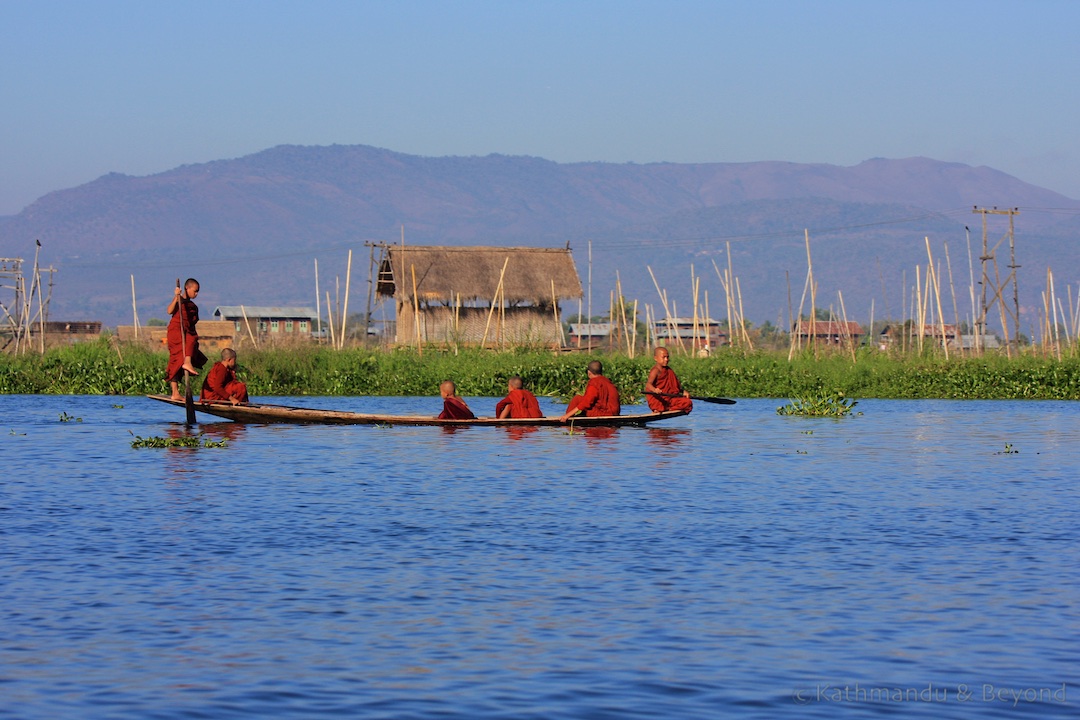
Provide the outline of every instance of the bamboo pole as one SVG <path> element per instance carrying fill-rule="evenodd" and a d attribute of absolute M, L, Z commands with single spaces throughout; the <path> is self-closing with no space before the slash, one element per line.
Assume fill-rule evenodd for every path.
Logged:
<path fill-rule="evenodd" d="M 414 264 L 410 263 L 410 267 L 412 279 L 412 292 L 414 308 L 414 328 L 417 345 L 418 355 L 422 357 L 422 345 L 418 291 Z"/>
<path fill-rule="evenodd" d="M 844 325 L 844 334 L 846 338 L 847 344 L 851 353 L 853 363 L 857 363 L 857 359 L 854 339 L 851 334 L 849 329 L 845 306 L 842 295 L 842 291 L 838 291 L 838 297 Z"/>
<path fill-rule="evenodd" d="M 558 306 L 558 302 L 555 289 L 554 279 L 550 278 L 553 304 L 553 309 L 555 324 L 558 336 L 559 349 L 565 344 L 565 340 L 559 316 Z"/>
<path fill-rule="evenodd" d="M 798 316 L 800 319 L 793 324 L 791 341 L 789 351 L 789 362 L 793 359 L 794 353 L 797 345 L 801 353 L 802 348 L 801 339 L 801 324 L 805 300 L 808 292 L 811 279 L 811 273 L 809 269 L 804 283 L 804 289 L 801 297 Z"/>
<path fill-rule="evenodd" d="M 936 301 L 937 312 L 942 344 L 945 354 L 945 359 L 949 360 L 949 351 L 947 338 L 945 332 L 945 327 L 941 302 L 940 285 L 938 279 L 938 275 L 934 265 L 928 236 L 925 236 L 925 241 L 929 262 L 928 267 L 933 280 L 933 284 Z"/>
<path fill-rule="evenodd" d="M 139 321 L 137 311 L 136 297 L 134 275 L 131 274 L 132 301 L 134 334 L 135 339 L 138 340 L 139 334 Z"/>
<path fill-rule="evenodd" d="M 329 328 L 329 333 L 330 347 L 337 349 L 336 332 L 333 319 L 333 307 L 330 301 L 329 291 L 327 289 L 326 294 L 327 316 L 327 325 Z"/>
<path fill-rule="evenodd" d="M 699 344 L 698 321 L 698 313 L 699 297 L 698 293 L 699 287 L 699 282 L 695 275 L 693 264 L 691 262 L 690 269 L 692 308 L 692 339 L 691 346 L 695 356 Z"/>
<path fill-rule="evenodd" d="M 579 311 L 577 317 L 577 321 L 579 326 L 579 330 L 576 334 L 576 345 L 579 349 L 581 346 L 581 334 L 580 327 L 582 323 L 583 299 L 579 296 Z M 591 319 L 589 323 L 591 326 Z"/>
<path fill-rule="evenodd" d="M 921 265 L 916 265 L 916 280 L 915 289 L 916 293 L 915 300 L 915 324 L 917 328 L 913 339 L 917 345 L 917 349 L 921 354 L 923 347 L 923 328 L 924 318 L 922 314 L 924 309 L 924 305 L 922 301 L 922 292 L 921 269 Z"/>
<path fill-rule="evenodd" d="M 951 296 L 954 312 L 955 331 L 959 335 L 960 345 L 962 351 L 962 336 L 960 332 L 960 322 L 953 278 L 947 242 L 943 242 L 946 260 Z"/>
<path fill-rule="evenodd" d="M 339 340 L 340 347 L 343 348 L 346 336 L 347 314 L 350 290 L 352 254 L 351 248 L 348 252 L 346 283 L 344 302 L 344 307 L 341 318 L 341 334 Z"/>
<path fill-rule="evenodd" d="M 661 289 L 650 266 L 647 265 L 647 269 L 653 282 L 659 296 L 666 315 L 665 321 L 669 331 L 669 341 L 673 338 L 679 343 L 679 347 L 685 352 L 685 347 L 681 338 L 676 331 L 672 315 L 672 311 L 669 307 L 667 299 L 666 291 Z"/>
<path fill-rule="evenodd" d="M 613 351 L 615 342 L 612 331 L 615 326 L 617 319 L 615 313 L 614 289 L 609 292 L 609 311 L 608 316 L 609 320 L 608 347 L 609 352 Z"/>
<path fill-rule="evenodd" d="M 315 291 L 317 311 L 317 324 L 319 332 L 318 337 L 319 344 L 322 344 L 322 340 L 324 335 L 324 327 L 321 316 L 321 309 L 319 285 L 318 261 L 316 257 L 314 260 L 315 282 Z"/>
<path fill-rule="evenodd" d="M 976 355 L 981 354 L 982 346 L 982 334 L 983 330 L 979 323 L 976 308 L 976 298 L 972 256 L 969 227 L 965 226 L 965 230 L 969 265 L 969 292 L 971 308 L 971 316 L 972 326 L 971 330 L 973 338 L 972 349 L 972 353 Z"/>
<path fill-rule="evenodd" d="M 623 336 L 627 343 L 627 351 L 628 355 L 632 360 L 633 356 L 632 340 L 631 339 L 627 320 L 625 300 L 621 285 L 621 280 L 618 270 L 615 276 L 617 276 L 618 298 L 622 331 Z"/>
<path fill-rule="evenodd" d="M 250 323 L 247 315 L 245 306 L 241 305 L 242 314 L 244 318 L 245 324 L 254 349 L 257 349 L 258 345 L 254 335 L 251 329 Z"/>
<path fill-rule="evenodd" d="M 634 359 L 635 355 L 637 338 L 636 333 L 637 318 L 638 312 L 638 299 L 635 299 L 632 314 L 632 324 L 631 328 L 632 338 L 631 344 L 630 359 Z"/>
<path fill-rule="evenodd" d="M 481 344 L 481 350 L 485 347 L 488 334 L 492 318 L 495 308 L 495 304 L 498 300 L 502 288 L 504 275 L 510 258 L 507 256 L 504 261 L 504 264 L 500 273 L 499 279 L 489 311 Z"/>
<path fill-rule="evenodd" d="M 706 346 L 708 349 L 708 353 L 711 353 L 712 347 L 712 339 L 711 332 L 712 328 L 711 323 L 711 318 L 709 308 L 708 292 L 707 289 L 704 293 L 705 313 L 705 320 L 706 328 L 705 332 L 706 338 Z"/>
<path fill-rule="evenodd" d="M 735 286 L 738 303 L 738 323 L 744 341 L 748 350 L 753 351 L 752 341 L 746 328 L 746 324 L 744 318 L 740 282 L 736 277 Z"/>
<path fill-rule="evenodd" d="M 815 358 L 817 349 L 816 336 L 816 284 L 813 279 L 812 262 L 808 229 L 804 228 L 805 243 L 806 247 L 808 263 L 808 272 L 810 280 L 810 296 L 811 300 L 810 315 L 810 341 L 815 351 Z"/>

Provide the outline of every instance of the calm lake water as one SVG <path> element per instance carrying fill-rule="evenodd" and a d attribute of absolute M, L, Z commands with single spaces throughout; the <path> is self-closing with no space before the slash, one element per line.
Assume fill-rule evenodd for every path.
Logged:
<path fill-rule="evenodd" d="M 781 400 L 744 400 L 733 406 L 704 405 L 664 426 L 572 434 L 559 429 L 353 427 L 202 424 L 196 428 L 226 448 L 133 449 L 132 437 L 184 435 L 183 410 L 139 397 L 0 396 L 0 718 L 476 718 L 1077 717 L 1080 712 L 1080 425 L 1080 403 L 1045 402 L 861 401 L 862 416 L 835 421 L 776 416 Z M 373 412 L 438 412 L 439 398 L 279 398 L 285 404 Z M 467 398 L 474 409 L 490 415 L 496 399 Z"/>

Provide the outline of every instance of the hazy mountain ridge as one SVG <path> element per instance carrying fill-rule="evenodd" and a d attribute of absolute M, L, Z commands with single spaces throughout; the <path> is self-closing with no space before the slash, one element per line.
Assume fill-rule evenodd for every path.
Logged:
<path fill-rule="evenodd" d="M 714 258 L 723 268 L 728 238 L 750 318 L 778 306 L 777 279 L 787 273 L 801 284 L 806 262 L 801 229 L 810 228 L 823 284 L 836 284 L 860 307 L 877 291 L 886 273 L 894 286 L 915 263 L 926 263 L 923 235 L 958 249 L 965 241 L 964 224 L 978 234 L 980 218 L 969 213 L 971 205 L 1080 209 L 1079 202 L 989 168 L 917 158 L 868 160 L 853 167 L 779 162 L 686 164 L 557 163 L 539 158 L 506 156 L 424 158 L 365 146 L 279 146 L 243 158 L 183 166 L 145 178 L 110 174 L 79 187 L 47 194 L 17 215 L 0 218 L 0 246 L 5 256 L 27 256 L 36 237 L 43 241 L 43 261 L 58 267 L 52 317 L 76 318 L 91 312 L 111 325 L 130 316 L 130 273 L 156 306 L 177 275 L 197 275 L 204 281 L 204 304 L 311 303 L 314 280 L 311 258 L 320 257 L 321 272 L 343 275 L 346 247 L 362 253 L 364 241 L 399 242 L 403 225 L 407 242 L 419 244 L 572 245 L 584 277 L 587 240 L 594 241 L 594 283 L 606 296 L 618 269 L 626 294 L 654 304 L 656 294 L 644 266 L 650 265 L 686 304 L 690 261 L 701 276 Z M 1052 261 L 1060 273 L 1075 273 L 1080 215 L 1023 212 L 1017 219 L 1019 261 L 1031 270 Z M 353 269 L 354 291 L 366 292 L 366 259 Z M 715 273 L 704 281 L 719 296 Z"/>

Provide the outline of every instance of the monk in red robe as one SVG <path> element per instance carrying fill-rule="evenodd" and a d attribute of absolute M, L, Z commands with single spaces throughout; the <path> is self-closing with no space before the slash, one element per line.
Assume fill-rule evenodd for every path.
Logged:
<path fill-rule="evenodd" d="M 456 395 L 456 385 L 453 381 L 447 380 L 440 383 L 440 394 L 444 401 L 444 405 L 443 410 L 438 417 L 438 419 L 458 419 L 463 420 L 474 419 L 475 416 L 464 401 Z"/>
<path fill-rule="evenodd" d="M 674 371 L 668 367 L 670 358 L 669 352 L 666 347 L 658 346 L 654 352 L 654 358 L 655 364 L 650 371 L 645 387 L 646 398 L 649 406 L 654 412 L 659 412 L 671 410 L 690 412 L 693 406 L 689 393 L 683 389 Z"/>
<path fill-rule="evenodd" d="M 603 375 L 602 362 L 594 360 L 587 365 L 588 382 L 584 394 L 573 397 L 567 407 L 567 411 L 559 419 L 563 422 L 579 414 L 583 414 L 588 417 L 599 417 L 616 416 L 620 414 L 621 410 L 618 391 L 612 382 Z"/>
<path fill-rule="evenodd" d="M 512 376 L 508 382 L 508 395 L 497 403 L 494 416 L 501 419 L 506 418 L 538 418 L 543 417 L 537 399 L 533 393 L 523 387 L 523 380 L 518 376 Z"/>
<path fill-rule="evenodd" d="M 172 400 L 184 400 L 179 391 L 179 381 L 185 373 L 196 376 L 208 359 L 200 350 L 196 325 L 198 321 L 198 306 L 192 301 L 199 294 L 200 284 L 193 278 L 188 278 L 184 284 L 183 290 L 177 285 L 174 296 L 166 311 L 171 317 L 167 330 L 167 345 L 169 352 L 169 359 L 166 372 L 166 380 L 170 383 Z"/>
<path fill-rule="evenodd" d="M 221 360 L 213 365 L 203 382 L 200 402 L 221 401 L 227 401 L 234 405 L 249 402 L 247 389 L 245 384 L 237 379 L 235 373 L 237 358 L 236 352 L 230 348 L 224 348 L 221 353 Z"/>

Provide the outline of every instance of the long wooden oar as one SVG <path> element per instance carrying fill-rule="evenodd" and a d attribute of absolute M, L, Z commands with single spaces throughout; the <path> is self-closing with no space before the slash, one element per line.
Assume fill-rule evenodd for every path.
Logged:
<path fill-rule="evenodd" d="M 182 367 L 181 369 L 184 375 L 185 397 L 186 425 L 190 426 L 196 423 L 196 416 L 190 382 L 190 378 L 187 370 Z M 178 297 L 178 304 L 177 311 L 179 314 L 179 319 L 181 331 L 182 347 L 182 356 L 186 356 L 186 332 L 185 328 L 186 320 L 183 303 L 184 299 L 183 290 Z M 177 288 L 181 288 L 181 281 L 177 277 Z"/>
<path fill-rule="evenodd" d="M 690 396 L 690 399 L 709 403 L 727 405 L 736 404 L 736 401 L 732 399 L 717 397 Z M 678 394 L 669 394 L 648 392 L 647 394 L 659 397 L 671 398 L 684 397 L 684 395 Z"/>

